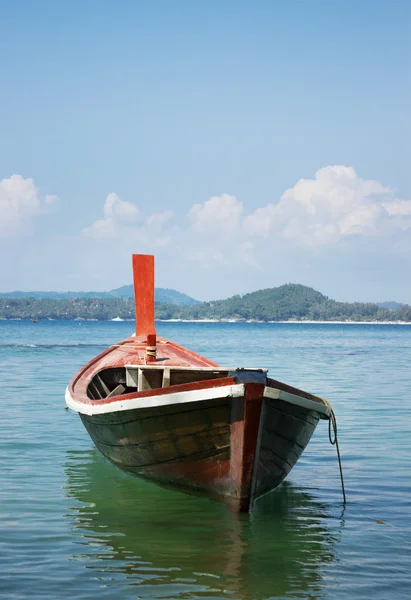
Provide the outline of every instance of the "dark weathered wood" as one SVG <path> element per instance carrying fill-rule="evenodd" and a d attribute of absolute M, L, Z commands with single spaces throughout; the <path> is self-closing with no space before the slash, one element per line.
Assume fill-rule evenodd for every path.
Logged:
<path fill-rule="evenodd" d="M 205 452 L 209 452 L 214 453 L 222 448 L 229 448 L 229 435 L 228 428 L 224 428 L 202 432 L 197 434 L 170 438 L 143 444 L 129 445 L 107 445 L 96 441 L 95 443 L 99 450 L 108 458 L 122 468 L 138 472 L 138 468 L 187 459 L 194 460 L 197 455 L 201 455 Z"/>
<path fill-rule="evenodd" d="M 291 466 L 285 463 L 265 448 L 261 447 L 259 455 L 259 460 L 257 468 L 256 478 L 255 495 L 254 499 L 256 499 L 263 494 L 276 488 L 285 478 L 291 469 Z"/>
<path fill-rule="evenodd" d="M 303 412 L 298 409 L 298 415 L 291 412 L 294 408 L 292 405 L 277 405 L 273 407 L 270 400 L 267 404 L 264 425 L 264 431 L 268 433 L 272 432 L 282 436 L 282 438 L 302 447 L 305 448 L 314 430 L 318 423 L 319 417 L 315 417 L 316 413 L 305 411 L 305 419 Z"/>
<path fill-rule="evenodd" d="M 162 370 L 156 370 L 140 369 L 139 374 L 139 392 L 144 390 L 161 388 L 162 386 L 163 373 Z"/>
<path fill-rule="evenodd" d="M 90 434 L 96 442 L 111 445 L 137 445 L 170 438 L 196 434 L 229 426 L 229 417 L 227 404 L 202 410 L 199 406 L 197 411 L 178 412 L 173 414 L 160 414 L 139 420 L 134 420 L 124 423 L 120 421 L 109 424 L 105 418 L 101 423 L 98 416 L 90 417 L 83 414 L 83 419 Z"/>
<path fill-rule="evenodd" d="M 223 375 L 221 371 L 197 370 L 176 370 L 178 369 L 170 371 L 170 385 L 178 385 L 188 383 L 195 381 L 200 381 L 212 379 L 217 379 L 222 377 Z M 223 374 L 226 375 L 227 371 Z"/>
<path fill-rule="evenodd" d="M 319 414 L 279 400 L 266 399 L 264 409 L 264 419 L 261 425 L 260 445 L 254 480 L 254 493 L 256 498 L 261 495 L 277 487 L 284 479 L 294 466 L 307 445 L 319 420 Z"/>
<path fill-rule="evenodd" d="M 202 474 L 204 460 L 208 463 L 204 468 L 209 474 L 217 468 L 210 463 L 221 458 L 228 460 L 230 448 L 230 417 L 228 401 L 207 401 L 194 408 L 191 404 L 151 409 L 147 409 L 143 418 L 138 418 L 138 410 L 132 411 L 136 418 L 130 420 L 130 414 L 124 415 L 124 411 L 111 414 L 111 420 L 107 415 L 81 416 L 84 423 L 97 448 L 111 461 L 120 467 L 136 474 L 148 477 L 150 472 L 158 480 L 171 485 L 178 480 L 180 485 L 189 486 L 190 472 L 194 478 L 193 485 L 212 490 L 214 482 Z M 184 468 L 180 467 L 173 471 L 173 465 L 184 463 Z"/>
<path fill-rule="evenodd" d="M 126 388 L 126 386 L 122 384 L 118 384 L 107 396 L 108 398 L 120 395 L 125 392 Z"/>
<path fill-rule="evenodd" d="M 219 417 L 220 411 L 228 412 L 230 404 L 228 399 L 209 400 L 199 403 L 184 403 L 153 408 L 135 409 L 110 413 L 105 413 L 98 415 L 82 415 L 87 417 L 87 422 L 102 427 L 102 431 L 110 431 L 110 427 L 121 427 L 131 425 L 130 433 L 124 430 L 124 435 L 141 435 L 143 431 L 152 436 L 153 431 L 163 431 L 171 427 L 184 424 L 186 418 L 192 423 L 196 420 L 201 420 L 206 418 L 202 416 L 202 411 L 212 411 L 213 415 L 213 422 L 219 422 L 220 418 L 225 421 L 229 419 L 229 416 Z M 120 433 L 115 433 L 116 437 L 120 437 Z M 164 424 L 164 419 L 167 419 L 166 424 Z M 207 422 L 211 419 L 207 417 Z"/>
<path fill-rule="evenodd" d="M 297 426 L 296 420 L 300 419 L 304 422 L 309 422 L 315 427 L 318 422 L 319 416 L 316 412 L 290 404 L 281 400 L 267 399 L 267 408 L 273 412 L 277 411 L 277 414 L 285 415 L 284 416 L 287 420 L 287 424 L 289 423 L 293 423 Z M 293 418 L 291 420 L 287 419 L 288 415 Z"/>
<path fill-rule="evenodd" d="M 229 470 L 229 447 L 223 449 L 200 453 L 194 456 L 184 458 L 167 463 L 140 468 L 136 474 L 143 477 L 156 481 L 167 487 L 171 487 L 217 499 L 223 499 L 231 504 L 231 495 L 230 480 L 228 476 Z"/>
<path fill-rule="evenodd" d="M 100 397 L 107 397 L 110 392 L 110 390 L 104 381 L 100 376 L 98 373 L 95 377 L 94 383 L 96 387 L 100 390 Z"/>
<path fill-rule="evenodd" d="M 262 411 L 264 384 L 245 384 L 246 393 L 244 398 L 215 400 L 143 409 L 136 409 L 92 416 L 80 415 L 98 449 L 112 462 L 121 468 L 134 474 L 153 479 L 166 485 L 203 492 L 210 496 L 224 498 L 226 502 L 236 510 L 250 510 L 253 500 L 278 486 L 293 467 L 309 441 L 319 418 L 317 413 L 292 405 L 280 400 L 264 399 L 264 410 Z"/>

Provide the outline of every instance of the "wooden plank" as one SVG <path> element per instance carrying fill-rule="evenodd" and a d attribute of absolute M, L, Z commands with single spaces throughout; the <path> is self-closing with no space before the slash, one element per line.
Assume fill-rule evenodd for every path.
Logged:
<path fill-rule="evenodd" d="M 110 391 L 108 387 L 100 376 L 99 374 L 96 374 L 94 378 L 94 382 L 96 383 L 96 381 L 101 388 L 102 388 L 103 392 L 102 396 L 100 397 L 107 397 L 110 393 Z"/>
<path fill-rule="evenodd" d="M 92 380 L 89 385 L 89 388 L 91 392 L 95 399 L 99 399 L 103 398 L 103 396 L 101 392 L 98 388 L 94 380 Z"/>
<path fill-rule="evenodd" d="M 294 466 L 305 448 L 299 445 L 287 440 L 276 434 L 264 432 L 262 439 L 262 447 L 271 452 L 281 460 L 290 465 L 290 469 Z"/>
<path fill-rule="evenodd" d="M 126 422 L 110 423 L 105 419 L 99 422 L 95 418 L 89 417 L 83 419 L 87 429 L 94 440 L 100 442 L 111 445 L 135 445 L 149 443 L 166 439 L 188 435 L 195 435 L 204 432 L 210 432 L 214 429 L 229 428 L 229 409 L 227 404 L 205 407 L 200 410 L 161 414 L 145 418 Z"/>
<path fill-rule="evenodd" d="M 164 368 L 163 372 L 162 383 L 162 387 L 169 387 L 170 385 L 170 369 L 168 368 Z"/>
<path fill-rule="evenodd" d="M 93 381 L 91 381 L 88 387 L 88 390 L 90 395 L 92 399 L 100 399 L 101 397 L 101 396 Z"/>
<path fill-rule="evenodd" d="M 111 397 L 115 396 L 120 395 L 126 390 L 126 387 L 122 384 L 120 384 L 110 392 L 107 397 Z"/>
<path fill-rule="evenodd" d="M 211 454 L 204 453 L 202 456 L 197 455 L 195 458 L 189 457 L 169 463 L 165 463 L 146 467 L 138 473 L 154 479 L 172 487 L 177 487 L 177 489 L 185 489 L 191 492 L 198 490 L 207 491 L 211 496 L 215 498 L 225 494 L 231 495 L 231 490 L 229 486 L 229 479 L 227 475 L 229 467 L 229 447 Z"/>
<path fill-rule="evenodd" d="M 267 401 L 268 415 L 277 414 L 283 415 L 284 418 L 290 417 L 289 426 L 298 427 L 300 422 L 305 423 L 310 423 L 314 428 L 317 426 L 319 418 L 319 413 L 302 409 L 297 406 L 288 404 L 279 400 L 272 400 L 268 399 Z M 281 427 L 281 431 L 286 431 L 286 427 Z"/>
<path fill-rule="evenodd" d="M 133 387 L 138 388 L 138 368 L 130 367 L 126 367 L 126 386 L 128 387 L 135 388 Z"/>
<path fill-rule="evenodd" d="M 142 370 L 139 367 L 138 372 L 137 379 L 138 383 L 137 388 L 139 392 L 146 388 L 143 387 L 145 380 Z"/>
<path fill-rule="evenodd" d="M 160 416 L 173 415 L 182 415 L 182 419 L 186 413 L 200 412 L 205 409 L 212 408 L 226 407 L 228 411 L 228 402 L 227 398 L 207 400 L 201 401 L 201 406 L 195 403 L 177 404 L 165 406 L 140 409 L 133 409 L 129 411 L 125 411 L 106 413 L 95 415 L 85 415 L 84 418 L 89 422 L 97 425 L 106 426 L 121 426 L 129 423 L 142 422 L 148 419 L 155 419 Z"/>
<path fill-rule="evenodd" d="M 160 388 L 162 387 L 162 382 L 163 370 L 146 370 L 145 366 L 139 369 L 138 376 L 138 391 L 150 390 Z"/>
<path fill-rule="evenodd" d="M 260 450 L 259 461 L 257 469 L 255 492 L 255 498 L 257 498 L 263 494 L 276 488 L 284 479 L 290 471 L 292 467 L 277 457 L 271 452 L 262 446 Z"/>
<path fill-rule="evenodd" d="M 207 431 L 194 435 L 190 434 L 185 436 L 173 437 L 143 444 L 133 445 L 110 445 L 94 440 L 96 445 L 102 453 L 112 461 L 124 467 L 143 467 L 151 465 L 155 465 L 203 455 L 205 453 L 213 453 L 221 451 L 229 446 L 229 427 Z"/>
<path fill-rule="evenodd" d="M 170 373 L 170 385 L 181 385 L 187 383 L 191 383 L 195 381 L 202 381 L 210 379 L 220 379 L 223 375 L 225 376 L 227 372 L 214 371 L 192 370 L 187 371 L 183 370 L 172 370 Z"/>

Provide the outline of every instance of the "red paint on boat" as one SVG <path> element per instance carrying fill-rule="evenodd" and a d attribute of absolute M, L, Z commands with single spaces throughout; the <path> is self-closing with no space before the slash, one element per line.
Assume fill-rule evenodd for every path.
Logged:
<path fill-rule="evenodd" d="M 156 333 L 154 322 L 154 256 L 138 254 L 133 254 L 132 259 L 134 286 L 136 317 L 136 335 L 155 335 Z"/>
<path fill-rule="evenodd" d="M 173 388 L 156 388 L 149 390 L 137 392 L 133 394 L 118 395 L 110 398 L 105 398 L 94 400 L 83 395 L 87 388 L 87 384 L 84 390 L 84 385 L 71 387 L 72 396 L 76 401 L 89 406 L 95 406 L 108 405 L 111 403 L 121 401 L 129 401 L 138 398 L 148 398 L 152 396 L 164 396 L 173 393 L 192 391 L 199 391 L 205 389 L 211 389 L 235 384 L 235 380 L 232 376 L 213 380 L 207 380 L 171 386 Z"/>
<path fill-rule="evenodd" d="M 249 383 L 245 385 L 245 398 L 236 400 L 236 406 L 233 406 L 232 422 L 231 427 L 231 454 L 230 477 L 233 487 L 237 492 L 238 509 L 242 511 L 248 510 L 249 506 L 252 477 L 260 421 L 260 417 L 264 388 L 264 384 L 259 384 Z"/>
<path fill-rule="evenodd" d="M 123 367 L 129 365 L 144 366 L 146 362 L 146 335 L 138 336 L 132 336 L 112 346 L 94 358 L 81 369 L 69 384 L 69 389 L 74 399 L 85 404 L 112 402 L 123 398 L 119 396 L 94 401 L 87 397 L 87 388 L 90 382 L 97 373 L 105 368 Z M 217 364 L 164 338 L 157 338 L 157 362 L 163 367 L 171 366 L 178 367 L 213 367 L 220 368 Z M 138 394 L 154 395 L 160 393 L 169 393 L 170 388 L 162 388 L 139 393 Z M 233 383 L 232 379 L 225 385 Z M 215 384 L 213 379 L 211 387 Z"/>

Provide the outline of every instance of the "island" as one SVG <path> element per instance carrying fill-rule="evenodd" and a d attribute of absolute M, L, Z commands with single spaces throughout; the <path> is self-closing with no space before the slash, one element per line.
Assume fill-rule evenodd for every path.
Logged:
<path fill-rule="evenodd" d="M 338 302 L 307 286 L 289 283 L 278 287 L 270 288 L 232 297 L 227 299 L 207 302 L 199 302 L 174 290 L 166 290 L 168 294 L 161 294 L 156 291 L 156 319 L 161 320 L 265 322 L 279 321 L 318 322 L 411 322 L 411 305 L 392 302 L 379 303 Z M 121 295 L 110 292 L 84 292 L 76 296 L 75 292 L 56 293 L 22 292 L 0 294 L 0 319 L 43 319 L 66 320 L 80 319 L 91 320 L 134 320 L 135 309 L 131 286 L 123 286 Z"/>

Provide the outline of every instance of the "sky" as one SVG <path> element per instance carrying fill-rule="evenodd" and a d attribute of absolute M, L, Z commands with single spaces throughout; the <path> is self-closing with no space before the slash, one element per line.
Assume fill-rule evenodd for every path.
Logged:
<path fill-rule="evenodd" d="M 411 301 L 411 2 L 407 0 L 223 0 L 48 1 L 0 0 L 0 291 L 25 290 L 109 290 L 131 282 L 131 253 L 155 254 L 157 287 L 174 288 L 200 300 L 211 300 L 290 283 L 306 284 L 339 301 Z"/>

